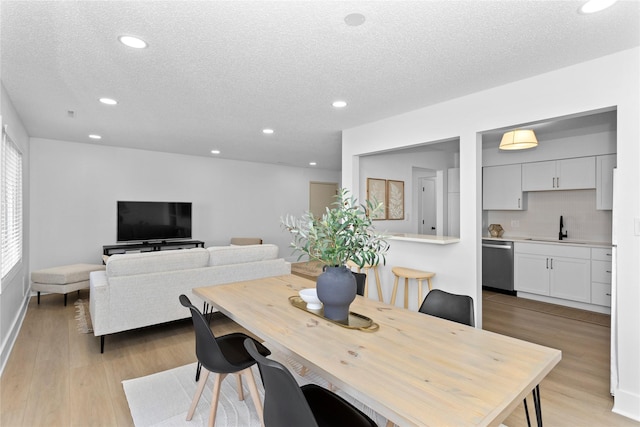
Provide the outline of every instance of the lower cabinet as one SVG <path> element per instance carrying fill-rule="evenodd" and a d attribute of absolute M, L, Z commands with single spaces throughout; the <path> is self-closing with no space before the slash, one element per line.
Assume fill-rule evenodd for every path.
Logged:
<path fill-rule="evenodd" d="M 515 280 L 515 290 L 530 293 L 586 303 L 591 303 L 591 252 L 589 247 L 585 247 L 515 242 L 514 268 Z"/>
<path fill-rule="evenodd" d="M 612 277 L 612 250 L 609 248 L 592 248 L 591 261 L 591 303 L 594 304 L 607 307 L 611 307 Z"/>
<path fill-rule="evenodd" d="M 582 302 L 591 302 L 590 271 L 590 259 L 552 257 L 550 260 L 550 296 L 565 299 Z"/>

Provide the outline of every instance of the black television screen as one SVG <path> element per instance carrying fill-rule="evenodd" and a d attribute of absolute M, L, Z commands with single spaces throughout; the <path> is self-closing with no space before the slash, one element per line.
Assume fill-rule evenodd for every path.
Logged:
<path fill-rule="evenodd" d="M 188 239 L 192 237 L 192 204 L 187 202 L 152 202 L 130 201 L 117 201 L 117 240 L 120 242 L 177 239 Z"/>

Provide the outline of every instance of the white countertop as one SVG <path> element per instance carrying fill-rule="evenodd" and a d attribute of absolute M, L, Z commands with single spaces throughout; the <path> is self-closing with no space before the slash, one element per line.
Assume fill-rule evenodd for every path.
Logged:
<path fill-rule="evenodd" d="M 422 234 L 397 233 L 392 233 L 386 238 L 389 240 L 409 241 L 413 242 L 431 244 L 447 245 L 448 244 L 458 243 L 461 239 L 459 237 L 447 236 L 424 235 Z"/>
<path fill-rule="evenodd" d="M 613 245 L 608 242 L 582 241 L 581 240 L 565 239 L 561 240 L 551 238 L 535 237 L 533 238 L 529 237 L 505 236 L 498 238 L 483 235 L 482 240 L 505 241 L 509 241 L 526 243 L 543 244 L 571 245 L 580 246 L 609 248 Z"/>

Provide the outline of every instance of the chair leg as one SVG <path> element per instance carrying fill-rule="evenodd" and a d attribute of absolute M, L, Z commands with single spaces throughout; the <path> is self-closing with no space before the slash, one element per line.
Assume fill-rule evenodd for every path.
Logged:
<path fill-rule="evenodd" d="M 246 378 L 248 387 L 251 395 L 262 426 L 264 426 L 263 409 L 259 394 L 256 383 L 251 367 L 241 371 L 241 374 L 246 373 Z"/>
<path fill-rule="evenodd" d="M 226 374 L 216 374 L 212 395 L 211 407 L 210 411 L 209 422 L 209 427 L 214 427 L 217 409 L 221 387 L 221 383 L 226 376 Z"/>
<path fill-rule="evenodd" d="M 394 284 L 391 300 L 391 305 L 395 305 L 396 297 L 397 293 L 397 289 L 399 280 L 399 277 L 395 275 Z"/>
<path fill-rule="evenodd" d="M 368 286 L 369 274 L 368 276 L 369 270 L 367 270 L 366 273 L 367 273 L 365 278 L 364 293 L 364 297 L 367 298 L 368 298 Z"/>
<path fill-rule="evenodd" d="M 244 400 L 244 395 L 242 381 L 241 374 L 243 371 L 240 372 L 235 374 L 237 382 L 237 390 L 239 402 Z"/>
<path fill-rule="evenodd" d="M 64 305 L 66 308 L 67 304 L 67 294 L 64 294 Z"/>
<path fill-rule="evenodd" d="M 404 308 L 408 308 L 408 295 L 409 283 L 409 279 L 405 277 L 405 283 L 404 302 Z"/>
<path fill-rule="evenodd" d="M 203 372 L 203 376 L 202 374 L 199 381 L 198 380 L 198 385 L 186 418 L 187 421 L 190 421 L 192 418 L 200 398 L 205 386 L 207 379 L 208 379 L 209 371 L 202 367 Z"/>
<path fill-rule="evenodd" d="M 38 291 L 37 294 L 37 303 L 39 306 L 40 302 L 40 291 Z"/>
<path fill-rule="evenodd" d="M 377 267 L 378 266 L 374 266 L 374 271 L 376 283 L 377 284 L 378 298 L 380 302 L 384 302 L 384 300 L 382 292 L 380 279 L 379 274 Z"/>

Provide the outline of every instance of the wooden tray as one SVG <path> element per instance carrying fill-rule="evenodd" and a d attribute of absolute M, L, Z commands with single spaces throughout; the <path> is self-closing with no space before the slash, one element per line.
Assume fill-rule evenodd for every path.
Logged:
<path fill-rule="evenodd" d="M 350 329 L 355 329 L 367 332 L 373 332 L 379 329 L 379 325 L 366 316 L 353 312 L 349 312 L 349 317 L 345 323 L 337 321 L 324 317 L 323 308 L 312 310 L 314 309 L 307 309 L 305 300 L 298 296 L 292 296 L 288 298 L 292 305 L 297 308 L 326 320 L 342 327 Z"/>

